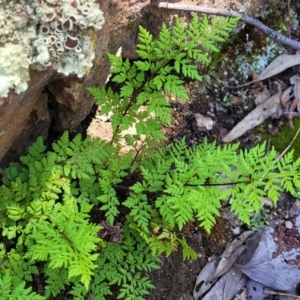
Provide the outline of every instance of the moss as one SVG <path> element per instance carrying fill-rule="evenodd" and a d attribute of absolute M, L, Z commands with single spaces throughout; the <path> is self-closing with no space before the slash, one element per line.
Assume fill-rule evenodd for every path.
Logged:
<path fill-rule="evenodd" d="M 277 151 L 281 152 L 285 150 L 286 148 L 291 142 L 300 126 L 300 119 L 294 119 L 293 121 L 294 125 L 294 129 L 292 129 L 285 123 L 280 130 L 275 136 L 270 135 L 266 130 L 263 131 L 260 126 L 259 131 L 261 132 L 263 141 L 264 140 L 271 140 L 271 145 L 274 146 Z M 290 149 L 294 149 L 294 157 L 296 158 L 300 157 L 300 136 L 298 136 L 292 145 Z"/>

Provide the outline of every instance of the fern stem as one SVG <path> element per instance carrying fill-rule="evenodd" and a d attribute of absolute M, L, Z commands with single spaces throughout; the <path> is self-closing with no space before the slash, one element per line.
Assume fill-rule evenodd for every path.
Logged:
<path fill-rule="evenodd" d="M 149 79 L 147 78 L 139 88 L 135 90 L 127 106 L 122 114 L 122 116 L 124 116 L 128 114 L 130 110 L 130 109 L 136 100 L 136 99 L 139 94 L 143 89 L 148 82 L 153 79 L 153 78 L 156 74 L 155 72 L 148 77 L 152 77 Z M 117 135 L 121 125 L 119 124 L 116 129 L 113 133 L 113 135 L 112 139 L 110 143 L 112 145 L 116 136 Z"/>
<path fill-rule="evenodd" d="M 132 160 L 130 164 L 130 167 L 132 167 L 137 158 L 140 153 L 145 142 L 146 141 L 141 141 L 141 145 L 137 151 L 136 152 L 133 159 Z"/>
<path fill-rule="evenodd" d="M 286 153 L 290 148 L 299 134 L 300 130 L 300 127 L 299 127 L 296 133 L 291 142 L 279 156 L 277 159 L 278 160 L 280 160 Z"/>
<path fill-rule="evenodd" d="M 184 186 L 189 186 L 193 187 L 202 186 L 222 186 L 231 185 L 244 184 L 251 183 L 252 181 L 252 179 L 247 179 L 249 180 L 239 181 L 224 183 L 212 183 L 196 184 L 184 184 Z"/>

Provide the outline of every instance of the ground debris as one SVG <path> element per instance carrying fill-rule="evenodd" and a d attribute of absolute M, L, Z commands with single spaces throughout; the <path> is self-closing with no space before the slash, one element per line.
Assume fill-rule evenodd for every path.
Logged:
<path fill-rule="evenodd" d="M 247 293 L 247 299 L 263 300 L 265 297 L 282 300 L 296 299 L 299 294 L 300 278 L 299 280 L 300 256 L 300 214 L 293 216 L 288 220 L 273 220 L 270 225 L 254 233 L 250 232 L 245 232 L 228 245 L 226 249 L 221 256 L 210 261 L 202 270 L 198 276 L 194 291 L 194 298 L 205 300 L 225 300 L 237 299 L 241 293 Z M 289 222 L 289 226 L 286 226 L 286 222 Z"/>

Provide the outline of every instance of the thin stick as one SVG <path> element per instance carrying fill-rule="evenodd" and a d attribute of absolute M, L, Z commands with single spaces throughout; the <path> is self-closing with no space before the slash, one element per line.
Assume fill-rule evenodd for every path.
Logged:
<path fill-rule="evenodd" d="M 270 28 L 261 22 L 256 19 L 246 15 L 241 14 L 235 11 L 231 10 L 215 8 L 202 6 L 186 4 L 161 2 L 156 5 L 160 8 L 173 9 L 187 11 L 201 12 L 202 13 L 232 17 L 240 17 L 242 21 L 257 28 L 271 38 L 282 44 L 297 50 L 300 50 L 300 42 L 294 40 L 282 35 L 276 31 Z"/>
<path fill-rule="evenodd" d="M 296 295 L 293 295 L 288 293 L 273 291 L 268 289 L 264 289 L 264 293 L 271 295 L 275 295 L 286 296 L 291 297 L 296 299 L 300 299 L 300 297 Z"/>

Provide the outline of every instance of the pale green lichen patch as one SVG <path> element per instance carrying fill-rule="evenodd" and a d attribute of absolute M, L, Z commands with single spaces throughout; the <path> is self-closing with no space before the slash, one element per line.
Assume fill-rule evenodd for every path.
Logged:
<path fill-rule="evenodd" d="M 16 93 L 21 93 L 27 89 L 27 83 L 29 79 L 29 66 L 39 70 L 43 70 L 50 66 L 57 71 L 66 75 L 74 74 L 80 77 L 84 76 L 88 69 L 92 68 L 92 62 L 95 56 L 88 34 L 88 29 L 100 30 L 104 23 L 103 12 L 99 9 L 99 4 L 92 0 L 63 0 L 59 1 L 53 0 L 0 0 L 0 78 L 1 82 L 0 93 L 0 97 L 7 97 L 10 89 L 14 89 Z"/>
<path fill-rule="evenodd" d="M 273 59 L 283 52 L 284 48 L 278 44 L 278 43 L 268 37 L 266 40 L 266 45 L 258 52 L 254 47 L 254 42 L 250 41 L 245 44 L 245 53 L 239 53 L 238 48 L 235 55 L 237 55 L 234 64 L 236 67 L 236 71 L 246 80 L 252 72 L 259 74 L 264 70 Z"/>

